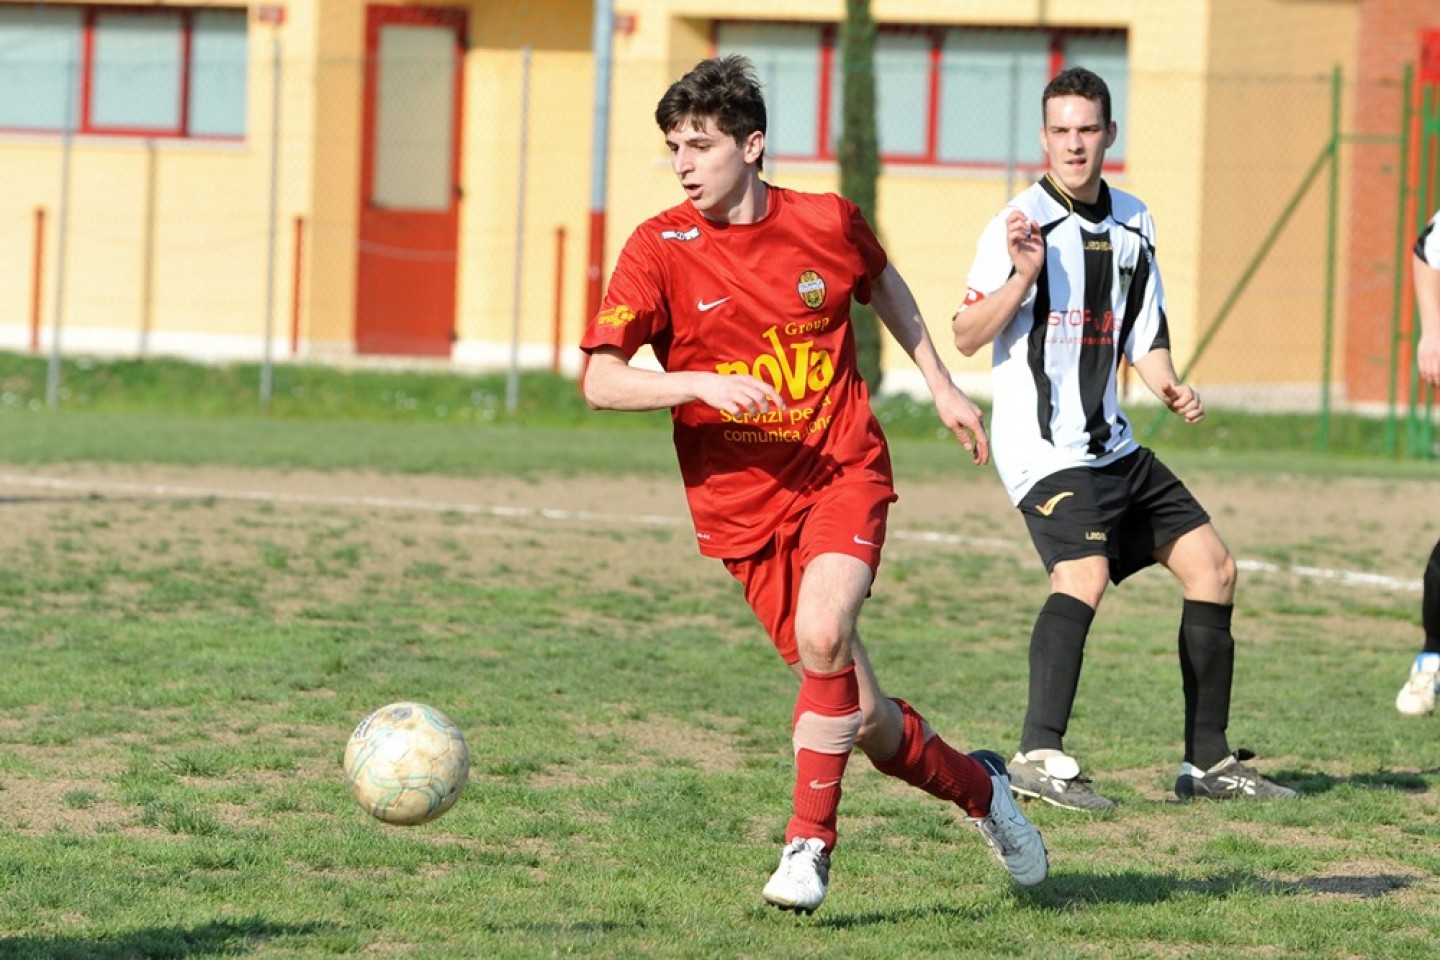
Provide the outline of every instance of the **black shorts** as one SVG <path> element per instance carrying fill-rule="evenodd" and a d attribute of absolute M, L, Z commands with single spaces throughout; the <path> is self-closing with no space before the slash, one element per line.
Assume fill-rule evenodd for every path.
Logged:
<path fill-rule="evenodd" d="M 1116 583 L 1156 562 L 1153 552 L 1180 536 L 1209 522 L 1210 518 L 1183 483 L 1146 447 L 1103 467 L 1067 468 L 1037 482 L 1019 504 L 1033 542 L 1048 572 L 1059 562 L 1104 554 L 1109 560 L 1111 581 Z"/>

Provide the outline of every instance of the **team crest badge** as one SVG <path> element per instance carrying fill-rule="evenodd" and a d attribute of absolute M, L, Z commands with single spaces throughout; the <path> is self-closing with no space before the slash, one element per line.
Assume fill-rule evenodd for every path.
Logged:
<path fill-rule="evenodd" d="M 608 326 L 622 327 L 636 319 L 636 312 L 628 304 L 618 304 L 600 312 L 597 318 L 597 325 L 601 327 Z"/>
<path fill-rule="evenodd" d="M 1127 296 L 1136 271 L 1136 265 L 1121 265 L 1119 268 L 1119 288 L 1121 298 Z"/>
<path fill-rule="evenodd" d="M 812 310 L 818 310 L 824 305 L 827 293 L 825 281 L 818 273 L 812 270 L 806 270 L 799 276 L 797 291 L 803 303 Z"/>

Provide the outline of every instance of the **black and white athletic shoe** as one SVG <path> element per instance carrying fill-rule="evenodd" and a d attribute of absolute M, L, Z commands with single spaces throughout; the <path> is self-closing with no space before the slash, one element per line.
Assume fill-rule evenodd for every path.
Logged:
<path fill-rule="evenodd" d="M 1252 751 L 1241 748 L 1204 771 L 1185 762 L 1175 783 L 1175 794 L 1183 801 L 1194 799 L 1292 799 L 1299 796 L 1296 790 L 1274 783 L 1243 762 L 1256 756 Z"/>

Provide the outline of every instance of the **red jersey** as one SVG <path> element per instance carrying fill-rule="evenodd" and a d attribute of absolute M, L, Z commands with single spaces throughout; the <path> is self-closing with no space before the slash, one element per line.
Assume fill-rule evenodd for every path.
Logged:
<path fill-rule="evenodd" d="M 641 224 L 624 245 L 601 308 L 580 343 L 585 351 L 612 345 L 629 357 L 649 343 L 664 370 L 746 374 L 774 385 L 787 409 L 737 417 L 695 401 L 672 408 L 674 442 L 701 553 L 714 557 L 745 557 L 762 547 L 781 520 L 838 478 L 893 484 L 887 447 L 856 365 L 850 301 L 870 302 L 870 284 L 886 268 L 887 256 L 856 205 L 836 195 L 798 192 L 769 186 L 766 216 L 751 225 L 710 222 L 686 201 Z"/>

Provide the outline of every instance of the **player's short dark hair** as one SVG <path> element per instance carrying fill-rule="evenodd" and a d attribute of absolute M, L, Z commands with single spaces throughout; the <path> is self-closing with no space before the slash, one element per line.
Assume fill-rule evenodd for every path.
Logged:
<path fill-rule="evenodd" d="M 1111 96 L 1107 84 L 1099 75 L 1083 67 L 1068 67 L 1056 75 L 1045 87 L 1042 97 L 1042 123 L 1045 116 L 1045 109 L 1051 99 L 1057 97 L 1076 96 L 1093 101 L 1097 101 L 1101 104 L 1103 121 L 1107 128 L 1111 121 Z"/>
<path fill-rule="evenodd" d="M 701 129 L 707 120 L 712 120 L 718 130 L 742 145 L 752 132 L 765 132 L 767 119 L 764 99 L 752 62 L 744 56 L 734 54 L 702 61 L 669 87 L 656 106 L 655 119 L 662 132 L 668 134 L 687 124 L 693 129 Z"/>

